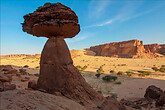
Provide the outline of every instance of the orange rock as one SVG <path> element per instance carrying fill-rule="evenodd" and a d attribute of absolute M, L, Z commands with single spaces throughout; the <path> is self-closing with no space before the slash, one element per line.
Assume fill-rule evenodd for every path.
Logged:
<path fill-rule="evenodd" d="M 122 57 L 127 58 L 143 58 L 147 57 L 148 58 L 157 57 L 159 56 L 153 53 L 152 54 L 148 48 L 147 51 L 144 47 L 143 42 L 138 40 L 131 40 L 129 41 L 117 42 L 111 43 L 95 46 L 90 47 L 90 51 L 91 50 L 95 52 L 97 56 L 106 56 L 115 57 L 113 56 L 124 58 Z"/>

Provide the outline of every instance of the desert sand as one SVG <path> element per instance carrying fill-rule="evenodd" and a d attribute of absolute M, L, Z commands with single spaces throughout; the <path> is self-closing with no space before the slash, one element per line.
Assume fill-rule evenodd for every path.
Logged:
<path fill-rule="evenodd" d="M 117 95 L 117 99 L 119 100 L 123 98 L 128 99 L 134 99 L 143 98 L 146 88 L 151 85 L 154 85 L 161 88 L 161 89 L 165 90 L 165 85 L 164 87 L 165 81 L 165 73 L 159 72 L 155 72 L 152 68 L 153 66 L 160 67 L 165 64 L 165 57 L 155 58 L 132 59 L 130 58 L 117 58 L 98 56 L 94 56 L 94 52 L 87 50 L 72 50 L 71 53 L 74 64 L 76 66 L 78 65 L 83 66 L 87 65 L 87 69 L 85 71 L 81 72 L 82 75 L 85 79 L 95 90 L 100 91 L 101 91 L 104 96 L 115 94 Z M 35 57 L 31 57 L 9 58 L 1 59 L 1 65 L 14 65 L 12 66 L 16 69 L 25 68 L 29 74 L 34 74 L 39 73 L 39 60 L 40 62 L 39 56 Z M 127 72 L 128 70 L 137 73 L 134 75 L 130 77 L 129 77 L 125 75 L 120 77 L 118 75 L 118 77 L 117 81 L 113 82 L 115 81 L 107 82 L 103 81 L 101 77 L 105 76 L 106 74 L 117 75 L 115 74 L 119 71 Z M 138 74 L 137 70 L 151 71 L 153 75 L 143 77 L 139 77 L 137 74 Z M 102 74 L 100 78 L 95 77 L 96 71 L 101 65 L 106 65 L 104 66 L 103 66 L 104 74 Z M 16 79 L 11 82 L 20 86 L 17 87 L 26 88 L 27 88 L 27 83 L 24 83 L 20 81 L 15 78 L 12 79 Z M 31 75 L 31 79 L 37 80 L 38 77 L 32 76 Z M 115 70 L 115 73 L 110 73 L 109 71 L 111 70 Z M 22 67 L 26 65 L 30 66 L 28 68 Z M 121 84 L 116 84 L 116 82 L 121 82 Z M 124 64 L 124 66 L 121 65 Z"/>

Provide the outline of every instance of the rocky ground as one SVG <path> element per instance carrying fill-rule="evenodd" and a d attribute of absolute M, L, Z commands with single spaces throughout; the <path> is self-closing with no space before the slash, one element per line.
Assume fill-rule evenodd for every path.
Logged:
<path fill-rule="evenodd" d="M 140 59 L 113 58 L 108 57 L 94 56 L 92 52 L 88 51 L 81 50 L 77 51 L 75 50 L 72 54 L 73 61 L 75 66 L 79 65 L 82 67 L 86 65 L 88 66 L 84 71 L 80 71 L 82 75 L 89 84 L 97 91 L 105 96 L 112 96 L 123 103 L 125 105 L 127 105 L 127 109 L 133 110 L 134 109 L 144 109 L 149 108 L 154 110 L 159 108 L 163 110 L 163 107 L 155 107 L 156 100 L 149 101 L 144 98 L 145 93 L 148 86 L 153 85 L 157 86 L 163 90 L 165 90 L 165 85 L 164 87 L 165 79 L 165 73 L 158 71 L 156 72 L 150 68 L 154 66 L 159 68 L 165 63 L 165 58 Z M 3 72 L 1 67 L 1 74 L 0 79 L 2 76 L 2 74 L 8 75 L 8 76 L 3 83 L 4 87 L 1 87 L 1 94 L 1 104 L 2 110 L 9 109 L 15 110 L 16 109 L 20 110 L 25 108 L 30 110 L 43 108 L 43 104 L 45 107 L 45 109 L 57 108 L 66 110 L 69 109 L 73 110 L 73 108 L 69 108 L 71 103 L 75 104 L 74 106 L 82 110 L 86 109 L 79 104 L 70 100 L 60 96 L 56 96 L 41 92 L 27 89 L 28 85 L 28 81 L 33 80 L 37 80 L 39 71 L 39 57 L 32 57 L 28 58 L 24 57 L 14 58 L 6 58 L 1 60 L 1 65 L 13 65 L 12 67 L 8 66 L 9 69 L 3 70 Z M 118 77 L 117 81 L 112 81 L 108 82 L 101 80 L 106 75 L 113 75 Z M 141 77 L 138 76 L 138 70 L 152 71 L 152 75 Z M 126 74 L 121 76 L 117 76 L 118 71 L 122 71 L 125 72 L 129 70 L 135 72 L 130 78 Z M 97 70 L 100 66 L 105 64 L 103 67 L 104 72 L 99 79 L 95 75 Z M 109 70 L 115 70 L 115 73 L 110 73 Z M 20 101 L 25 98 L 25 101 Z M 51 99 L 55 101 L 50 102 Z M 56 101 L 56 99 L 58 103 L 54 104 Z M 15 90 L 9 90 L 13 88 Z M 137 102 L 142 104 L 136 104 Z M 4 86 L 9 85 L 11 86 Z M 12 76 L 12 81 L 11 79 Z"/>

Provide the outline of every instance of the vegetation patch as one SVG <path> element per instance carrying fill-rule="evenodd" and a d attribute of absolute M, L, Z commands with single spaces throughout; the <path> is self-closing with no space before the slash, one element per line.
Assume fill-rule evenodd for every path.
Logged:
<path fill-rule="evenodd" d="M 121 76 L 125 74 L 124 72 L 120 71 L 116 74 L 119 76 Z"/>
<path fill-rule="evenodd" d="M 110 70 L 110 73 L 114 73 L 115 71 L 114 70 Z"/>
<path fill-rule="evenodd" d="M 132 72 L 133 71 L 126 71 L 128 77 L 129 75 L 129 77 L 136 73 Z"/>
<path fill-rule="evenodd" d="M 113 80 L 114 81 L 115 81 L 119 78 L 116 76 L 107 75 L 103 77 L 102 76 L 102 80 L 109 82 Z"/>
<path fill-rule="evenodd" d="M 142 74 L 139 74 L 139 76 L 144 76 L 142 77 L 152 75 L 152 72 L 148 71 L 137 71 Z"/>
<path fill-rule="evenodd" d="M 30 66 L 26 65 L 22 67 L 27 68 Z"/>
<path fill-rule="evenodd" d="M 37 73 L 33 75 L 37 76 L 35 77 L 39 77 L 39 74 Z"/>

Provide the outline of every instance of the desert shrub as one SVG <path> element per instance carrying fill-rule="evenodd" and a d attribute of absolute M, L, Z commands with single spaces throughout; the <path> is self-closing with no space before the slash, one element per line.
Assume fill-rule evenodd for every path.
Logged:
<path fill-rule="evenodd" d="M 165 72 L 165 68 L 162 67 L 158 70 L 161 72 Z"/>
<path fill-rule="evenodd" d="M 28 68 L 30 66 L 26 65 L 22 67 Z"/>
<path fill-rule="evenodd" d="M 121 84 L 121 82 L 119 81 L 114 84 Z"/>
<path fill-rule="evenodd" d="M 87 67 L 86 65 L 82 67 L 79 65 L 76 66 L 76 67 L 80 72 L 84 71 Z"/>
<path fill-rule="evenodd" d="M 112 80 L 112 77 L 109 75 L 107 75 L 103 77 L 102 80 L 103 80 L 108 82 Z"/>
<path fill-rule="evenodd" d="M 39 77 L 39 74 L 37 73 L 33 75 L 37 76 L 35 77 Z"/>
<path fill-rule="evenodd" d="M 88 67 L 86 65 L 82 67 L 81 70 L 83 71 Z"/>
<path fill-rule="evenodd" d="M 118 98 L 117 94 L 115 93 L 111 93 L 111 97 L 116 99 L 117 98 Z"/>
<path fill-rule="evenodd" d="M 115 71 L 114 70 L 110 70 L 110 73 L 114 73 Z"/>
<path fill-rule="evenodd" d="M 36 68 L 40 68 L 40 66 L 36 66 Z"/>
<path fill-rule="evenodd" d="M 98 78 L 102 75 L 99 73 L 95 74 L 96 77 Z"/>
<path fill-rule="evenodd" d="M 139 74 L 139 76 L 148 76 L 152 74 L 152 72 L 148 71 L 137 71 L 142 74 Z"/>
<path fill-rule="evenodd" d="M 165 68 L 165 65 L 160 66 L 163 68 Z"/>
<path fill-rule="evenodd" d="M 116 76 L 107 75 L 102 78 L 103 80 L 108 82 L 112 80 L 116 81 L 118 79 L 117 76 Z"/>
<path fill-rule="evenodd" d="M 112 80 L 116 81 L 118 78 L 117 76 L 111 76 Z"/>
<path fill-rule="evenodd" d="M 136 73 L 132 72 L 133 71 L 126 71 L 128 77 L 129 75 L 129 77 Z"/>
<path fill-rule="evenodd" d="M 155 71 L 159 71 L 160 70 L 156 67 L 153 67 L 151 68 Z"/>
<path fill-rule="evenodd" d="M 118 64 L 118 66 L 128 66 L 125 64 Z"/>
<path fill-rule="evenodd" d="M 97 70 L 95 71 L 98 73 L 103 73 L 104 71 L 101 65 L 100 68 Z"/>
<path fill-rule="evenodd" d="M 124 72 L 120 71 L 116 74 L 120 76 L 124 75 Z"/>

